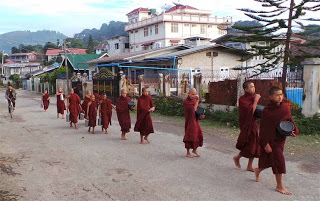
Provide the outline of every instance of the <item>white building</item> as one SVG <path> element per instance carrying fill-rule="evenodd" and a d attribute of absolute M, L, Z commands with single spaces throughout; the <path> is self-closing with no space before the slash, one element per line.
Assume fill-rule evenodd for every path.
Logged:
<path fill-rule="evenodd" d="M 106 44 L 107 44 L 106 48 L 108 56 L 110 56 L 110 57 L 126 53 L 130 52 L 129 51 L 129 37 L 127 36 L 119 36 L 111 38 L 110 38 L 106 40 Z"/>
<path fill-rule="evenodd" d="M 129 32 L 130 52 L 152 49 L 185 43 L 185 38 L 200 37 L 214 39 L 226 34 L 227 34 L 226 27 L 232 23 L 232 17 L 218 17 L 216 16 L 212 17 L 210 11 L 196 9 L 190 6 L 182 5 L 179 4 L 158 15 L 155 14 L 154 9 L 148 10 L 150 9 L 140 8 L 136 9 L 127 14 L 129 24 L 125 26 L 125 30 Z"/>

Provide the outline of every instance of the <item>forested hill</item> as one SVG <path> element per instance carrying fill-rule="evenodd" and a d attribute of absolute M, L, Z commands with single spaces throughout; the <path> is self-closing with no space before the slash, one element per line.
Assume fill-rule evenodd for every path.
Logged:
<path fill-rule="evenodd" d="M 99 29 L 86 29 L 81 32 L 74 35 L 74 38 L 83 40 L 87 45 L 90 35 L 91 35 L 94 40 L 101 41 L 101 42 L 106 39 L 109 38 L 122 35 L 127 35 L 127 32 L 125 32 L 124 28 L 127 23 L 126 22 L 116 21 L 110 21 L 108 25 L 107 23 L 102 24 L 101 28 Z"/>
<path fill-rule="evenodd" d="M 61 41 L 68 37 L 63 34 L 59 32 L 47 30 L 43 30 L 41 31 L 32 32 L 30 31 L 17 31 L 0 34 L 0 50 L 4 50 L 5 52 L 10 53 L 12 47 L 15 46 L 19 46 L 20 44 L 27 45 L 45 45 L 46 42 L 51 42 L 55 44 L 57 43 L 57 38 Z"/>

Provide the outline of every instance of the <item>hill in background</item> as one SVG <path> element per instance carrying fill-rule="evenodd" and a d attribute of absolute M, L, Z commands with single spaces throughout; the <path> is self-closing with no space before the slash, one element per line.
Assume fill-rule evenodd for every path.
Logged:
<path fill-rule="evenodd" d="M 30 32 L 32 31 L 17 31 L 5 33 L 0 35 L 0 50 L 4 50 L 7 54 L 11 52 L 11 48 L 15 46 L 17 47 L 21 44 L 26 45 L 45 45 L 46 42 L 51 42 L 55 44 L 57 43 L 57 39 L 59 39 L 61 43 L 64 40 L 62 39 L 69 38 L 63 34 L 59 32 L 46 30 L 41 30 L 43 31 Z"/>
<path fill-rule="evenodd" d="M 124 35 L 128 35 L 128 34 L 124 29 L 125 25 L 127 24 L 126 22 L 116 21 L 110 21 L 109 24 L 105 23 L 103 23 L 100 29 L 85 29 L 80 33 L 75 34 L 74 37 L 74 38 L 83 40 L 85 42 L 84 43 L 88 44 L 88 42 L 90 35 L 91 35 L 93 39 L 98 41 L 102 42 L 107 39 L 110 38 L 117 36 Z"/>

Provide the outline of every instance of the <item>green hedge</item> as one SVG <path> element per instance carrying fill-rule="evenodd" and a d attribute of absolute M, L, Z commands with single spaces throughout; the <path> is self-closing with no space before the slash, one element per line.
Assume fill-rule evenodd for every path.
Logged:
<path fill-rule="evenodd" d="M 315 116 L 312 118 L 308 118 L 304 117 L 301 113 L 301 108 L 296 110 L 292 110 L 292 116 L 299 129 L 301 134 L 309 135 L 313 135 L 320 134 L 320 116 Z M 154 100 L 156 107 L 156 112 L 157 112 L 163 115 L 172 116 L 184 116 L 183 107 L 183 100 L 176 98 L 170 98 L 172 97 L 166 98 L 162 97 Z M 232 111 L 228 112 L 220 111 L 215 111 L 211 112 L 210 110 L 206 110 L 206 117 L 204 121 L 211 121 L 223 123 L 225 125 L 239 127 L 238 107 Z"/>

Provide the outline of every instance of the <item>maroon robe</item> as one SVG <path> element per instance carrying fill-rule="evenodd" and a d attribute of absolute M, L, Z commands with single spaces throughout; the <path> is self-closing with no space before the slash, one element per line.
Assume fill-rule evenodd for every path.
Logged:
<path fill-rule="evenodd" d="M 196 118 L 195 111 L 196 100 L 192 99 L 188 96 L 183 103 L 184 112 L 185 120 L 185 134 L 183 140 L 186 149 L 196 149 L 200 146 L 201 148 L 203 144 L 203 132 Z"/>
<path fill-rule="evenodd" d="M 89 101 L 90 103 L 90 97 L 89 99 L 86 95 L 83 101 L 81 107 L 82 107 L 82 111 L 83 109 L 85 116 L 87 113 L 87 108 Z"/>
<path fill-rule="evenodd" d="M 101 116 L 101 120 L 102 128 L 107 129 L 110 123 L 111 126 L 112 110 L 112 101 L 110 99 L 106 98 L 105 100 L 102 99 L 100 111 Z"/>
<path fill-rule="evenodd" d="M 240 155 L 244 157 L 249 158 L 259 157 L 260 153 L 259 139 L 258 132 L 258 127 L 257 122 L 254 116 L 253 104 L 255 99 L 255 94 L 252 95 L 248 93 L 245 93 L 245 95 L 241 96 L 239 100 L 239 115 L 240 129 L 240 133 L 237 141 L 236 148 L 240 150 Z"/>
<path fill-rule="evenodd" d="M 70 122 L 75 123 L 79 122 L 78 121 L 78 115 L 80 111 L 80 107 L 79 106 L 81 102 L 81 100 L 79 96 L 77 94 L 73 93 L 74 94 L 69 95 L 68 102 L 69 100 L 69 106 L 70 118 Z"/>
<path fill-rule="evenodd" d="M 126 133 L 130 132 L 131 125 L 131 121 L 129 109 L 128 104 L 131 100 L 130 97 L 126 96 L 127 97 L 119 96 L 116 103 L 116 107 L 117 117 L 119 122 L 120 128 L 121 126 L 121 131 Z"/>
<path fill-rule="evenodd" d="M 96 126 L 97 114 L 98 103 L 97 101 L 93 101 L 93 103 L 92 101 L 89 107 L 88 115 L 89 119 L 89 127 L 94 127 Z"/>
<path fill-rule="evenodd" d="M 48 99 L 50 96 L 48 93 L 43 95 L 42 94 L 42 99 L 44 110 L 47 110 L 49 106 L 50 102 Z"/>
<path fill-rule="evenodd" d="M 150 108 L 155 107 L 155 106 L 152 100 L 151 96 L 147 96 L 143 95 L 139 97 L 137 107 L 137 121 L 134 128 L 134 131 L 139 132 L 140 132 L 141 135 L 145 136 L 151 134 L 149 133 L 154 133 L 153 125 L 151 117 L 149 110 Z"/>
<path fill-rule="evenodd" d="M 57 113 L 60 114 L 64 114 L 64 111 L 66 108 L 64 100 L 63 100 L 60 99 L 60 95 L 56 95 L 57 97 Z M 63 94 L 64 99 L 65 99 L 65 94 Z"/>
<path fill-rule="evenodd" d="M 279 135 L 276 130 L 277 127 L 281 121 L 288 121 L 292 122 L 295 126 L 295 133 L 299 135 L 299 131 L 292 118 L 290 110 L 287 104 L 283 103 L 279 105 L 273 102 L 271 102 L 263 109 L 260 127 L 260 138 L 259 143 L 260 141 L 261 154 L 259 158 L 259 168 L 267 168 L 272 167 L 273 173 L 276 174 L 286 174 L 285 159 L 283 153 L 286 138 Z M 272 149 L 272 153 L 267 153 L 264 148 L 269 143 Z"/>

